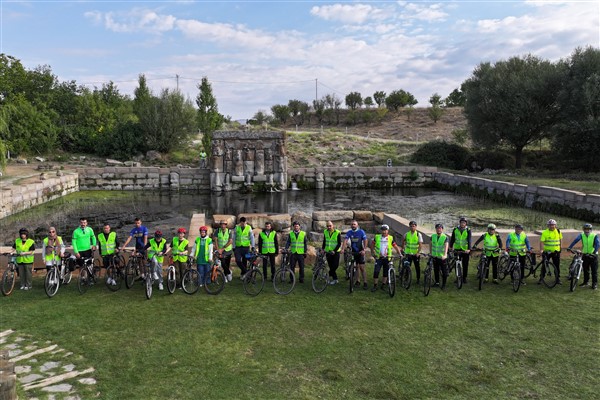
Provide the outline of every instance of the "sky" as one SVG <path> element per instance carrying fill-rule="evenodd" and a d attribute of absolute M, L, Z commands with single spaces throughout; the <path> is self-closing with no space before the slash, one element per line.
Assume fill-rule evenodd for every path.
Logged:
<path fill-rule="evenodd" d="M 444 98 L 469 77 L 481 62 L 495 62 L 529 54 L 552 61 L 568 58 L 577 47 L 600 47 L 600 1 L 303 1 L 110 1 L 0 0 L 0 52 L 18 58 L 27 69 L 47 64 L 60 81 L 72 81 L 93 88 L 113 80 L 122 94 L 133 95 L 140 74 L 144 74 L 155 96 L 163 89 L 177 89 L 194 101 L 198 93 L 198 84 L 204 75 L 210 81 L 221 113 L 236 120 L 250 118 L 259 110 L 270 112 L 271 106 L 295 99 L 311 103 L 315 99 L 333 93 L 343 101 L 348 92 L 360 92 L 364 98 L 378 91 L 406 90 L 419 100 L 418 107 L 426 107 L 432 94 L 437 93 Z"/>

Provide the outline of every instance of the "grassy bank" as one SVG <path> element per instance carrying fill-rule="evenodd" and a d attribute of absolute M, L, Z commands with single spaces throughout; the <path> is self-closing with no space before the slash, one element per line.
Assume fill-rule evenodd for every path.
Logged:
<path fill-rule="evenodd" d="M 590 194 L 596 194 L 600 193 L 600 174 L 589 174 L 581 173 L 574 176 L 567 174 L 561 177 L 549 176 L 544 176 L 543 173 L 537 172 L 534 174 L 528 174 L 510 175 L 506 174 L 484 175 L 478 175 L 478 176 L 489 179 L 521 184 L 543 186 L 548 186 L 577 191 Z"/>

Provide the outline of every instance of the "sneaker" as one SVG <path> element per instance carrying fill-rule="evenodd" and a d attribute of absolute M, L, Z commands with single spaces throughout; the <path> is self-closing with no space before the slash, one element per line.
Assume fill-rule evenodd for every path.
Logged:
<path fill-rule="evenodd" d="M 488 277 L 487 279 L 486 277 L 484 280 L 484 283 L 488 283 L 489 281 Z"/>
<path fill-rule="evenodd" d="M 368 290 L 368 284 L 365 282 L 363 285 L 363 289 L 366 290 Z"/>
<path fill-rule="evenodd" d="M 203 284 L 199 284 L 199 287 L 203 287 Z"/>
<path fill-rule="evenodd" d="M 20 290 L 24 290 L 25 288 L 25 286 L 21 286 L 20 289 Z"/>
<path fill-rule="evenodd" d="M 230 282 L 232 282 L 232 275 L 231 273 L 226 276 L 227 277 L 227 281 Z"/>
<path fill-rule="evenodd" d="M 541 278 L 540 280 L 538 280 L 537 284 L 540 285 L 543 283 Z"/>
<path fill-rule="evenodd" d="M 379 289 L 378 288 L 377 286 L 373 286 L 373 289 L 372 287 L 371 292 L 375 292 Z"/>
<path fill-rule="evenodd" d="M 578 286 L 583 287 L 589 286 L 589 282 L 584 282 Z"/>
<path fill-rule="evenodd" d="M 439 282 L 435 282 L 433 285 L 433 287 L 439 287 L 440 286 Z"/>
<path fill-rule="evenodd" d="M 525 282 L 522 280 L 521 279 L 520 285 L 522 286 L 526 286 L 526 282 Z"/>
<path fill-rule="evenodd" d="M 27 290 L 26 291 L 30 289 L 28 286 L 24 286 L 23 289 L 23 290 Z"/>
<path fill-rule="evenodd" d="M 156 272 L 154 272 L 153 275 L 154 280 L 158 281 L 159 279 L 158 273 Z"/>
<path fill-rule="evenodd" d="M 493 283 L 497 285 L 499 284 L 499 283 L 498 279 L 493 279 Z"/>
<path fill-rule="evenodd" d="M 592 290 L 597 290 L 598 288 L 598 284 L 596 283 L 592 285 Z"/>
<path fill-rule="evenodd" d="M 562 285 L 563 284 L 561 280 L 559 279 L 558 278 L 557 283 L 558 285 Z"/>
<path fill-rule="evenodd" d="M 160 291 L 161 290 L 162 291 L 164 287 L 163 288 L 163 283 L 159 283 L 158 287 Z"/>
<path fill-rule="evenodd" d="M 335 285 L 339 283 L 340 282 L 336 279 L 334 280 L 333 280 L 328 284 L 331 285 Z"/>

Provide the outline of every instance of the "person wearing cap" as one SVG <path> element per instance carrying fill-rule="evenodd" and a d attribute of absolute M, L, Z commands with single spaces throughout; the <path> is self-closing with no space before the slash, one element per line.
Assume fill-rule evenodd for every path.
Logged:
<path fill-rule="evenodd" d="M 99 249 L 100 255 L 102 256 L 104 269 L 110 265 L 111 260 L 119 250 L 119 244 L 116 232 L 111 231 L 111 226 L 106 222 L 103 226 L 103 231 L 97 235 L 97 241 Z M 108 277 L 107 283 L 111 285 L 116 285 L 116 282 L 110 277 Z"/>
<path fill-rule="evenodd" d="M 141 218 L 135 218 L 134 223 L 134 228 L 130 232 L 130 234 L 123 245 L 124 249 L 135 237 L 135 252 L 143 254 L 146 248 L 147 248 L 149 232 L 147 228 L 142 224 Z"/>
<path fill-rule="evenodd" d="M 19 236 L 14 242 L 12 247 L 17 255 L 16 262 L 21 285 L 20 290 L 30 290 L 32 287 L 32 272 L 34 260 L 35 243 L 34 240 L 29 237 L 29 231 L 25 228 L 21 228 L 19 231 Z"/>
<path fill-rule="evenodd" d="M 48 236 L 43 239 L 42 254 L 42 259 L 44 260 L 47 272 L 54 265 L 61 266 L 61 262 L 65 252 L 65 245 L 63 241 L 62 237 L 57 235 L 56 227 L 50 227 L 48 232 Z"/>
<path fill-rule="evenodd" d="M 368 289 L 365 267 L 365 250 L 367 247 L 367 236 L 364 230 L 360 229 L 357 220 L 351 220 L 351 229 L 346 234 L 345 239 L 343 242 L 341 252 L 343 252 L 348 244 L 350 244 L 354 259 L 358 267 L 358 271 L 354 285 L 356 286 L 360 286 L 359 278 L 362 277 L 364 291 Z"/>
<path fill-rule="evenodd" d="M 223 220 L 219 224 L 219 228 L 213 232 L 213 244 L 218 252 L 218 257 L 221 258 L 221 264 L 225 277 L 226 282 L 232 282 L 232 274 L 230 270 L 230 265 L 233 252 L 232 240 L 233 236 L 231 232 L 227 227 L 227 221 Z"/>
<path fill-rule="evenodd" d="M 330 220 L 326 222 L 326 228 L 324 231 L 324 236 L 322 246 L 322 248 L 326 253 L 327 264 L 329 265 L 329 274 L 331 278 L 330 285 L 334 285 L 338 283 L 338 279 L 336 271 L 339 266 L 341 245 L 342 247 L 341 233 L 339 230 L 334 228 L 333 222 Z"/>
<path fill-rule="evenodd" d="M 97 241 L 93 230 L 88 224 L 87 218 L 81 216 L 80 221 L 80 226 L 73 231 L 72 242 L 73 252 L 77 260 L 77 263 L 80 267 L 83 266 L 84 259 L 89 258 L 93 256 L 93 252 L 96 248 Z"/>
<path fill-rule="evenodd" d="M 506 252 L 508 252 L 510 257 L 514 259 L 514 258 L 518 257 L 519 262 L 521 266 L 521 285 L 526 285 L 523 279 L 525 266 L 525 261 L 526 254 L 532 250 L 527 235 L 523 231 L 523 226 L 520 224 L 516 224 L 513 232 L 508 235 L 506 241 Z"/>
<path fill-rule="evenodd" d="M 467 225 L 468 221 L 465 217 L 461 217 L 459 221 L 459 226 L 455 227 L 451 236 L 449 245 L 453 250 L 455 252 L 461 252 L 460 255 L 463 267 L 463 276 L 462 274 L 463 283 L 467 283 L 468 268 L 469 264 L 471 243 L 471 230 Z"/>
<path fill-rule="evenodd" d="M 600 240 L 598 235 L 592 232 L 592 224 L 586 223 L 583 227 L 583 232 L 578 235 L 569 246 L 568 249 L 571 250 L 580 240 L 582 243 L 582 254 L 584 277 L 584 282 L 579 286 L 589 286 L 590 270 L 591 268 L 592 289 L 596 290 L 598 286 L 598 254 L 600 247 Z"/>
<path fill-rule="evenodd" d="M 188 252 L 188 247 L 189 241 L 185 238 L 186 232 L 186 228 L 180 227 L 177 231 L 177 236 L 173 237 L 170 247 L 171 252 L 176 273 L 177 287 L 182 288 L 181 284 L 183 276 L 187 267 Z"/>
<path fill-rule="evenodd" d="M 420 284 L 420 254 L 422 246 L 423 240 L 421 233 L 417 231 L 417 225 L 416 221 L 410 221 L 409 226 L 410 230 L 404 235 L 401 249 L 404 253 L 409 263 L 414 263 L 416 275 L 416 285 Z"/>
<path fill-rule="evenodd" d="M 370 249 L 375 259 L 375 263 L 373 276 L 374 282 L 373 287 L 370 291 L 374 292 L 378 290 L 378 278 L 380 270 L 383 268 L 383 277 L 382 288 L 387 284 L 388 278 L 389 264 L 394 248 L 399 255 L 401 250 L 394 240 L 393 236 L 389 234 L 389 226 L 385 224 L 380 226 L 381 233 L 375 235 L 374 239 L 371 243 Z"/>
<path fill-rule="evenodd" d="M 434 275 L 435 281 L 434 286 L 439 287 L 440 272 L 442 272 L 442 283 L 441 288 L 445 289 L 448 274 L 447 267 L 447 258 L 449 246 L 449 240 L 447 235 L 443 233 L 444 227 L 441 223 L 435 224 L 436 233 L 431 235 L 431 256 L 433 259 Z"/>
<path fill-rule="evenodd" d="M 167 251 L 167 241 L 163 237 L 162 231 L 156 230 L 153 238 L 149 240 L 144 250 L 146 252 L 148 260 L 150 260 L 151 268 L 151 273 L 153 273 L 153 278 L 159 282 L 159 290 L 163 290 L 163 278 L 162 269 L 164 260 L 164 256 Z"/>
<path fill-rule="evenodd" d="M 278 242 L 277 238 L 277 234 L 272 228 L 272 223 L 267 221 L 264 228 L 261 232 L 259 236 L 258 243 L 258 253 L 268 256 L 269 257 L 263 260 L 263 275 L 267 280 L 267 264 L 270 264 L 271 270 L 271 276 L 270 280 L 273 281 L 273 277 L 275 274 L 275 260 L 276 256 L 279 252 Z"/>
<path fill-rule="evenodd" d="M 252 249 L 255 247 L 255 239 L 252 232 L 252 228 L 245 217 L 241 217 L 238 224 L 233 232 L 234 254 L 236 263 L 241 271 L 241 277 L 247 273 L 247 260 L 245 256 Z"/>
<path fill-rule="evenodd" d="M 210 266 L 213 259 L 213 241 L 208 235 L 208 226 L 202 226 L 199 228 L 200 236 L 196 238 L 196 239 L 191 251 L 191 254 L 195 257 L 200 281 L 198 286 L 202 287 L 206 277 L 210 270 Z"/>
<path fill-rule="evenodd" d="M 496 230 L 496 224 L 490 223 L 487 227 L 487 232 L 485 233 L 474 243 L 473 248 L 476 248 L 479 243 L 483 241 L 483 251 L 487 258 L 486 261 L 486 271 L 485 282 L 488 282 L 489 272 L 489 265 L 492 264 L 493 283 L 498 284 L 498 270 L 497 268 L 500 251 L 502 248 L 502 241 Z"/>
<path fill-rule="evenodd" d="M 547 229 L 543 230 L 540 239 L 540 253 L 547 252 L 550 258 L 557 269 L 557 283 L 562 284 L 560 277 L 560 262 L 561 248 L 562 234 L 557 227 L 557 222 L 553 219 L 547 220 Z M 541 276 L 538 283 L 542 282 Z"/>
<path fill-rule="evenodd" d="M 304 263 L 307 253 L 308 242 L 306 232 L 301 231 L 299 221 L 294 221 L 292 225 L 292 229 L 287 239 L 285 248 L 290 251 L 290 267 L 292 271 L 295 271 L 296 264 L 298 264 L 299 270 L 299 283 L 304 283 Z"/>

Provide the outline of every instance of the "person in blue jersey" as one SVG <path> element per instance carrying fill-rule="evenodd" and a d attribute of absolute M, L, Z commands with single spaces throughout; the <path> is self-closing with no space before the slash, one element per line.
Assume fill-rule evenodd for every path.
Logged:
<path fill-rule="evenodd" d="M 367 236 L 364 230 L 360 229 L 358 222 L 355 220 L 351 220 L 351 229 L 346 234 L 341 252 L 343 253 L 348 244 L 350 245 L 354 259 L 357 265 L 358 269 L 356 280 L 354 283 L 355 286 L 360 286 L 360 282 L 359 277 L 362 277 L 363 287 L 364 291 L 368 289 L 365 267 L 365 251 L 367 247 Z"/>

